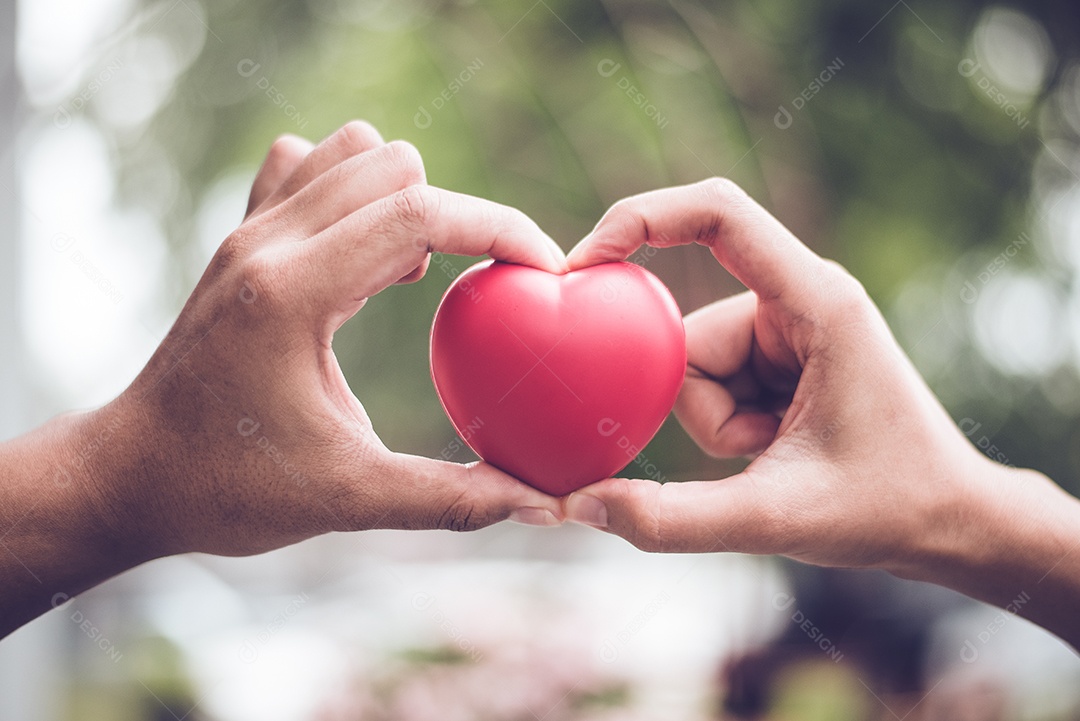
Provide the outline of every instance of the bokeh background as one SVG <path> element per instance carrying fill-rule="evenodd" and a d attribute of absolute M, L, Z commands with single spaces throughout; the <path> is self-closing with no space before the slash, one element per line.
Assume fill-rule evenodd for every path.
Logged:
<path fill-rule="evenodd" d="M 120 391 L 151 355 L 216 247 L 242 216 L 249 182 L 272 138 L 285 131 L 317 139 L 357 116 L 421 149 L 431 183 L 518 206 L 569 250 L 612 202 L 628 194 L 720 174 L 734 178 L 815 249 L 846 264 L 883 309 L 901 343 L 973 443 L 998 461 L 1041 469 L 1074 494 L 1080 489 L 1080 6 L 1069 0 L 1034 2 L 795 0 L 738 1 L 532 0 L 515 1 L 1 0 L 0 53 L 0 436 L 15 436 L 65 409 L 103 403 Z M 540 530 L 502 525 L 473 534 L 376 532 L 325 537 L 253 559 L 175 558 L 148 564 L 70 602 L 0 643 L 0 718 L 136 720 L 419 719 L 1068 719 L 1080 717 L 1080 660 L 1059 641 L 1019 619 L 939 589 L 871 573 L 827 571 L 765 558 L 648 556 L 588 528 Z M 376 296 L 334 341 L 343 369 L 386 443 L 396 450 L 468 460 L 439 406 L 427 372 L 427 332 L 450 273 L 434 266 L 424 281 Z M 687 311 L 740 289 L 702 248 L 679 248 L 643 258 Z M 671 420 L 644 453 L 663 481 L 723 477 L 740 466 L 706 459 Z"/>

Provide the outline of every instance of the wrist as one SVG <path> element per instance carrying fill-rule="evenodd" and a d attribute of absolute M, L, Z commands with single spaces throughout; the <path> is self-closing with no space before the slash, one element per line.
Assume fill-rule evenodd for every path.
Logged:
<path fill-rule="evenodd" d="M 926 518 L 927 531 L 912 543 L 903 557 L 889 570 L 900 577 L 940 584 L 1037 622 L 1075 645 L 1080 639 L 1080 627 L 1073 617 L 1080 595 L 1080 503 L 1043 474 L 1033 470 L 1002 466 L 974 452 L 961 464 L 953 483 L 945 482 L 954 492 L 942 494 L 941 501 Z"/>
<path fill-rule="evenodd" d="M 120 431 L 123 421 L 110 406 L 96 411 L 64 415 L 25 435 L 5 443 L 0 452 L 0 473 L 6 480 L 0 491 L 0 528 L 4 528 L 0 566 L 0 637 L 47 610 L 59 599 L 65 599 L 159 554 L 150 534 L 141 532 L 145 525 L 127 522 L 134 510 L 124 503 L 119 470 L 131 465 L 131 453 Z"/>
<path fill-rule="evenodd" d="M 932 582 L 955 587 L 965 578 L 983 576 L 995 567 L 1013 560 L 1002 549 L 1016 546 L 1022 533 L 1015 519 L 1010 517 L 1009 506 L 1016 508 L 1016 500 L 1025 508 L 1032 500 L 1018 497 L 1029 494 L 1017 477 L 1009 478 L 1020 471 L 993 463 L 965 449 L 959 459 L 943 477 L 936 473 L 922 482 L 936 486 L 935 490 L 928 494 L 928 504 L 918 515 L 918 522 L 912 535 L 888 570 L 901 577 Z"/>
<path fill-rule="evenodd" d="M 997 495 L 1005 488 L 1001 472 L 1005 469 L 987 461 L 965 447 L 945 469 L 929 469 L 925 479 L 918 479 L 913 482 L 934 486 L 926 495 L 926 504 L 920 508 L 916 505 L 916 523 L 894 562 L 887 570 L 901 577 L 942 583 L 938 577 L 959 571 L 961 566 L 971 566 L 973 570 L 994 562 L 988 530 L 996 527 L 1000 534 L 1000 506 Z"/>
<path fill-rule="evenodd" d="M 104 407 L 71 416 L 72 431 L 67 447 L 73 492 L 71 501 L 78 504 L 82 511 L 84 535 L 88 546 L 102 556 L 115 559 L 128 567 L 182 550 L 170 547 L 167 519 L 155 499 L 164 484 L 152 448 L 155 425 L 142 411 L 139 405 L 130 401 L 123 395 Z"/>

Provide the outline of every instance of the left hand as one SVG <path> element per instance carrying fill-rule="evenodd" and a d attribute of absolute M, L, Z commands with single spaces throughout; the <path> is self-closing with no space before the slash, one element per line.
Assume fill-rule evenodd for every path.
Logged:
<path fill-rule="evenodd" d="M 331 345 L 334 332 L 372 296 L 396 282 L 416 281 L 424 275 L 430 251 L 492 257 L 561 273 L 565 260 L 557 246 L 522 213 L 494 203 L 427 186 L 419 153 L 406 142 L 385 143 L 371 125 L 350 123 L 317 146 L 287 135 L 275 142 L 253 185 L 247 218 L 222 245 L 164 342 L 134 383 L 112 404 L 90 415 L 100 427 L 116 427 L 115 438 L 89 464 L 110 507 L 118 509 L 117 533 L 134 533 L 153 556 L 190 550 L 233 555 L 261 552 L 329 531 L 393 528 L 470 530 L 509 518 L 540 524 L 556 524 L 562 515 L 559 502 L 484 463 L 461 465 L 390 452 L 375 434 L 368 416 L 343 377 Z"/>

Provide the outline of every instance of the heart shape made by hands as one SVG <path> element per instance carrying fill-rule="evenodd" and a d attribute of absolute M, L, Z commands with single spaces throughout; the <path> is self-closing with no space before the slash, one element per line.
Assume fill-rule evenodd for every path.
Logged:
<path fill-rule="evenodd" d="M 663 283 L 640 266 L 624 262 L 602 264 L 559 275 L 520 265 L 485 260 L 464 272 L 449 287 L 435 315 L 431 338 L 431 372 L 440 401 L 461 438 L 484 460 L 551 495 L 563 495 L 611 475 L 637 460 L 674 405 L 686 368 L 685 334 L 678 306 Z"/>

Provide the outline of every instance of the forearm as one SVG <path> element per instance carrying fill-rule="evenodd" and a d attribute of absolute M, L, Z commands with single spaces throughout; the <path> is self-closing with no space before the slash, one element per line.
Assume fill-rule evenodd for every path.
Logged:
<path fill-rule="evenodd" d="M 1076 648 L 1080 648 L 1080 518 L 1080 502 L 1039 472 L 978 462 L 974 468 L 967 500 L 962 499 L 941 517 L 941 528 L 927 536 L 933 539 L 895 572 L 899 575 L 946 586 L 1026 618 L 1050 630 Z"/>
<path fill-rule="evenodd" d="M 0 638 L 68 598 L 154 556 L 156 550 L 138 541 L 139 531 L 122 513 L 121 474 L 133 465 L 132 430 L 114 406 L 96 411 L 61 416 L 30 433 L 0 445 Z"/>

